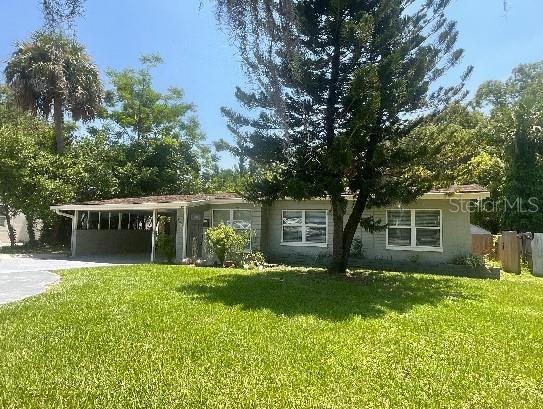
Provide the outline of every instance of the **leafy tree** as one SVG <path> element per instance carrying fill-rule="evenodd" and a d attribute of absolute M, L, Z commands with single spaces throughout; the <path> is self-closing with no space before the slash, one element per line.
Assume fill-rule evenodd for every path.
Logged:
<path fill-rule="evenodd" d="M 436 187 L 447 187 L 451 185 L 477 183 L 490 189 L 492 201 L 500 200 L 503 196 L 503 189 L 505 181 L 505 158 L 502 145 L 496 143 L 495 137 L 489 130 L 489 122 L 483 113 L 460 104 L 453 104 L 429 123 L 422 126 L 413 132 L 411 142 L 424 148 L 426 152 L 419 164 L 429 171 Z M 472 222 L 497 233 L 500 229 L 501 217 L 499 212 L 485 211 L 478 211 L 473 206 Z"/>
<path fill-rule="evenodd" d="M 217 166 L 210 174 L 206 175 L 205 190 L 210 193 L 225 192 L 231 192 L 242 193 L 251 176 L 242 174 L 238 169 L 222 169 Z"/>
<path fill-rule="evenodd" d="M 121 189 L 117 169 L 119 159 L 124 153 L 119 145 L 111 142 L 103 132 L 93 129 L 92 128 L 90 133 L 75 139 L 67 151 L 66 155 L 69 162 L 70 183 L 74 186 L 75 192 L 75 196 L 73 200 L 78 201 L 105 199 L 118 196 Z"/>
<path fill-rule="evenodd" d="M 64 111 L 69 112 L 74 120 L 90 121 L 94 119 L 102 102 L 102 89 L 98 72 L 83 46 L 72 39 L 60 34 L 38 32 L 32 35 L 30 41 L 20 43 L 7 63 L 4 73 L 8 84 L 14 92 L 15 99 L 19 107 L 35 116 L 39 115 L 47 119 L 52 112 L 55 131 L 56 153 L 63 153 L 65 149 L 65 142 L 63 133 Z"/>
<path fill-rule="evenodd" d="M 543 163 L 542 159 L 543 151 L 543 62 L 521 65 L 514 70 L 512 76 L 506 81 L 489 81 L 481 85 L 474 99 L 474 104 L 488 114 L 488 132 L 494 139 L 496 146 L 501 147 L 505 159 L 506 171 L 503 196 L 506 200 L 503 210 L 502 229 L 522 231 L 543 231 L 543 219 L 541 209 L 543 205 Z"/>
<path fill-rule="evenodd" d="M 2 206 L 1 212 L 9 218 L 23 212 L 29 222 L 29 236 L 33 238 L 33 222 L 38 219 L 46 220 L 52 217 L 49 207 L 51 203 L 62 202 L 73 198 L 72 186 L 69 182 L 69 163 L 65 157 L 61 157 L 55 154 L 51 142 L 52 129 L 46 124 L 16 109 L 9 97 L 9 93 L 2 89 L 0 93 L 0 202 Z"/>
<path fill-rule="evenodd" d="M 118 154 L 117 162 L 118 194 L 124 196 L 155 194 L 172 194 L 191 193 L 201 189 L 199 178 L 201 170 L 211 165 L 212 161 L 209 148 L 203 144 L 204 137 L 194 113 L 196 107 L 183 101 L 183 90 L 171 86 L 165 94 L 154 89 L 152 83 L 151 69 L 162 62 L 161 57 L 152 55 L 141 57 L 143 68 L 139 70 L 130 69 L 108 72 L 113 88 L 107 97 L 108 111 L 103 115 L 106 123 L 102 130 L 108 137 Z"/>
<path fill-rule="evenodd" d="M 427 174 L 413 163 L 419 154 L 417 145 L 409 144 L 411 132 L 453 98 L 462 96 L 463 83 L 472 69 L 465 73 L 459 85 L 447 88 L 439 87 L 431 91 L 438 79 L 450 68 L 458 64 L 464 52 L 454 47 L 458 34 L 455 23 L 447 20 L 444 12 L 450 0 L 429 0 L 421 3 L 408 0 L 335 0 L 313 1 L 291 0 L 217 0 L 219 20 L 228 25 L 237 42 L 254 87 L 252 91 L 237 89 L 236 95 L 243 107 L 251 111 L 252 115 L 228 114 L 232 127 L 243 131 L 249 146 L 248 155 L 259 167 L 258 177 L 246 193 L 248 198 L 257 201 L 270 201 L 287 196 L 297 199 L 330 197 L 334 224 L 331 272 L 345 273 L 353 236 L 359 223 L 373 229 L 371 221 L 363 219 L 363 212 L 368 207 L 411 201 L 429 189 L 431 184 Z M 354 194 L 354 205 L 348 214 L 345 192 Z"/>
<path fill-rule="evenodd" d="M 428 151 L 421 164 L 432 173 L 436 184 L 442 186 L 453 184 L 476 183 L 488 187 L 492 197 L 483 204 L 483 210 L 472 213 L 472 221 L 496 233 L 502 230 L 539 231 L 543 228 L 543 219 L 540 207 L 543 202 L 543 190 L 540 182 L 543 178 L 543 163 L 541 159 L 543 144 L 541 129 L 543 63 L 520 65 L 506 81 L 489 81 L 482 84 L 478 90 L 473 101 L 467 106 L 453 105 L 432 121 L 414 132 L 414 139 Z"/>

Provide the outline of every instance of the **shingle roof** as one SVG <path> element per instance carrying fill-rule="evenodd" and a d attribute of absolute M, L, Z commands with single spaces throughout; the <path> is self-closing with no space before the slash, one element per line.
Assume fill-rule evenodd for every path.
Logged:
<path fill-rule="evenodd" d="M 470 231 L 472 235 L 492 235 L 492 233 L 491 232 L 476 225 L 471 224 L 470 227 Z"/>
<path fill-rule="evenodd" d="M 242 197 L 234 193 L 219 193 L 217 194 L 204 194 L 182 195 L 173 195 L 151 196 L 128 198 L 119 198 L 103 200 L 88 201 L 77 203 L 84 205 L 97 205 L 120 204 L 133 204 L 156 203 L 194 202 L 201 201 L 218 200 L 239 199 Z"/>
<path fill-rule="evenodd" d="M 467 185 L 453 185 L 447 188 L 433 189 L 428 193 L 446 193 L 444 194 L 451 193 L 485 193 L 489 190 L 477 184 L 469 184 Z"/>
<path fill-rule="evenodd" d="M 162 203 L 193 202 L 219 200 L 223 200 L 242 199 L 240 195 L 233 193 L 218 193 L 216 194 L 203 194 L 181 195 L 173 195 L 151 196 L 128 198 L 118 198 L 103 200 L 88 201 L 77 203 L 79 205 L 88 205 L 92 206 L 97 205 L 133 205 L 151 203 Z M 486 193 L 489 191 L 480 185 L 472 184 L 470 185 L 453 185 L 448 188 L 436 189 L 431 190 L 429 193 L 440 194 L 468 193 Z"/>

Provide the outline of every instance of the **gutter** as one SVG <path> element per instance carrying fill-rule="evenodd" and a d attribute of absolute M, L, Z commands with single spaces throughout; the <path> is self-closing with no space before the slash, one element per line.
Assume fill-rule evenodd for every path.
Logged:
<path fill-rule="evenodd" d="M 63 216 L 69 218 L 73 220 L 75 217 L 75 215 L 62 212 L 60 209 L 53 209 L 57 215 Z"/>

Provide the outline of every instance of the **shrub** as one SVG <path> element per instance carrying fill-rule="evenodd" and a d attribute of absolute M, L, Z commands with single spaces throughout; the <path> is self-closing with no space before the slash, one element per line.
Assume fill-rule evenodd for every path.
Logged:
<path fill-rule="evenodd" d="M 258 268 L 265 265 L 266 263 L 265 257 L 263 253 L 258 251 L 251 251 L 251 252 L 243 254 L 240 267 L 251 269 Z"/>
<path fill-rule="evenodd" d="M 482 256 L 478 256 L 469 254 L 467 255 L 459 256 L 454 260 L 454 264 L 461 265 L 463 265 L 474 268 L 483 268 L 486 266 L 484 257 Z"/>
<path fill-rule="evenodd" d="M 176 253 L 175 241 L 174 241 L 173 237 L 165 233 L 161 233 L 157 235 L 156 242 L 156 246 L 159 253 L 162 256 L 166 259 L 168 263 L 172 263 L 175 257 Z"/>
<path fill-rule="evenodd" d="M 358 257 L 362 258 L 363 256 L 363 246 L 361 238 L 357 237 L 355 237 L 352 242 L 350 253 L 351 257 Z"/>
<path fill-rule="evenodd" d="M 206 234 L 206 243 L 211 253 L 217 257 L 220 264 L 224 267 L 227 256 L 233 258 L 236 260 L 240 259 L 251 238 L 250 232 L 238 233 L 231 227 L 221 224 L 221 225 L 207 229 Z"/>

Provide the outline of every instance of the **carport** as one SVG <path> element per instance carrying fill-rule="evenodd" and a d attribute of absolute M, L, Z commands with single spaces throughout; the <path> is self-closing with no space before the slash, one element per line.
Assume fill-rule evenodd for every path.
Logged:
<path fill-rule="evenodd" d="M 148 254 L 151 263 L 156 261 L 156 237 L 158 233 L 166 233 L 173 239 L 176 249 L 176 260 L 181 261 L 190 256 L 200 255 L 204 226 L 209 225 L 209 218 L 204 217 L 204 210 L 212 204 L 237 204 L 243 201 L 237 194 L 226 194 L 208 195 L 201 194 L 191 195 L 175 195 L 114 199 L 86 202 L 74 204 L 51 206 L 51 209 L 60 215 L 71 219 L 71 253 L 73 257 L 113 255 L 137 255 Z"/>
<path fill-rule="evenodd" d="M 156 261 L 156 237 L 159 231 L 170 235 L 175 243 L 177 234 L 187 234 L 183 228 L 178 232 L 177 225 L 179 212 L 181 217 L 180 225 L 185 227 L 186 203 L 146 203 L 141 199 L 116 199 L 110 201 L 90 202 L 82 204 L 73 205 L 53 206 L 52 208 L 57 214 L 71 218 L 71 253 L 73 257 L 104 255 L 148 254 L 151 262 Z M 179 255 L 184 259 L 184 254 Z"/>

